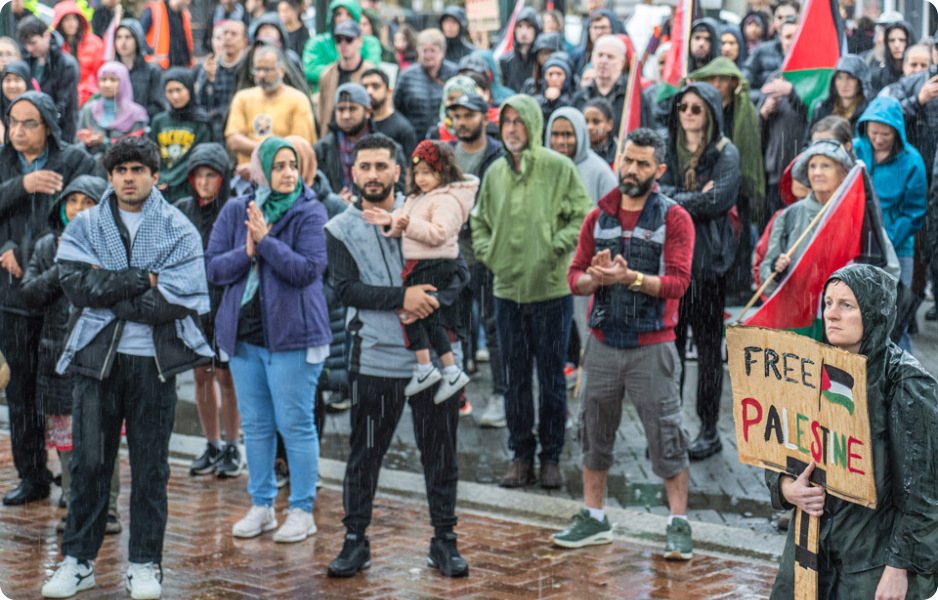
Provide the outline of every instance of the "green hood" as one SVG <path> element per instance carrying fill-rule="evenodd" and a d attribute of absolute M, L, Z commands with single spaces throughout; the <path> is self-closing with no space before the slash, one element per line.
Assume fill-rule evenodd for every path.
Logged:
<path fill-rule="evenodd" d="M 882 356 L 889 342 L 889 337 L 895 325 L 897 288 L 895 280 L 884 271 L 871 265 L 855 264 L 840 269 L 833 274 L 825 285 L 825 290 L 830 283 L 836 280 L 842 281 L 853 291 L 862 315 L 863 333 L 859 353 L 868 357 L 871 362 L 876 358 Z"/>
<path fill-rule="evenodd" d="M 515 94 L 504 101 L 500 107 L 499 124 L 499 132 L 503 123 L 501 121 L 505 114 L 505 107 L 511 107 L 515 109 L 526 125 L 528 136 L 528 145 L 521 155 L 521 162 L 518 173 L 522 175 L 530 169 L 530 163 L 539 149 L 543 148 L 543 114 L 539 105 L 531 96 L 523 94 Z M 502 140 L 503 149 L 506 155 L 509 155 L 509 151 Z"/>
<path fill-rule="evenodd" d="M 332 33 L 334 11 L 339 7 L 345 7 L 352 15 L 354 20 L 358 23 L 360 23 L 362 15 L 362 8 L 357 0 L 334 0 L 330 3 L 327 18 L 327 24 L 330 34 Z"/>
<path fill-rule="evenodd" d="M 749 198 L 754 210 L 754 220 L 760 220 L 765 188 L 765 177 L 758 115 L 749 95 L 750 85 L 737 65 L 727 57 L 718 57 L 703 67 L 690 73 L 680 83 L 681 88 L 689 81 L 702 81 L 713 76 L 728 76 L 737 78 L 741 84 L 734 101 L 734 123 L 724 123 L 724 133 L 731 137 L 733 143 L 739 151 L 741 159 L 740 164 L 742 179 L 740 192 L 744 197 Z"/>

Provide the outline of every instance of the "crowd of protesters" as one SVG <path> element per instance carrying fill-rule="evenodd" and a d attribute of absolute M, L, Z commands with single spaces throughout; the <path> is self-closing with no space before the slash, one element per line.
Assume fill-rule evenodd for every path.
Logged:
<path fill-rule="evenodd" d="M 560 461 L 571 422 L 582 451 L 584 507 L 552 543 L 569 549 L 612 541 L 612 527 L 603 507 L 625 395 L 643 423 L 652 471 L 663 479 L 670 509 L 664 558 L 688 561 L 694 554 L 688 511 L 689 463 L 720 454 L 719 412 L 724 383 L 721 349 L 726 306 L 743 305 L 763 281 L 794 268 L 804 249 L 789 252 L 860 160 L 867 170 L 860 266 L 837 273 L 824 289 L 824 318 L 846 323 L 829 342 L 890 364 L 885 375 L 872 366 L 882 416 L 877 485 L 882 513 L 873 526 L 801 478 L 768 477 L 773 504 L 844 516 L 830 539 L 879 534 L 878 549 L 821 565 L 831 596 L 880 587 L 884 598 L 925 598 L 935 591 L 937 513 L 929 503 L 938 470 L 933 441 L 936 384 L 911 358 L 915 317 L 938 264 L 938 38 L 919 40 L 900 15 L 869 9 L 852 30 L 824 99 L 808 107 L 780 70 L 800 26 L 797 0 L 752 4 L 736 25 L 702 17 L 690 27 L 687 74 L 672 97 L 658 100 L 672 19 L 657 26 L 647 49 L 636 49 L 615 12 L 590 0 L 579 43 L 567 39 L 564 14 L 525 6 L 500 36 L 512 49 L 493 53 L 459 6 L 449 6 L 425 29 L 387 19 L 377 1 L 331 0 L 324 31 L 312 36 L 304 22 L 305 0 L 221 0 L 210 10 L 197 47 L 187 0 L 153 0 L 130 16 L 114 0 L 58 2 L 48 23 L 32 3 L 13 0 L 0 10 L 0 268 L 0 349 L 13 374 L 6 392 L 19 486 L 2 497 L 8 507 L 48 498 L 54 480 L 62 485 L 61 562 L 41 593 L 62 599 L 95 587 L 94 560 L 106 534 L 120 531 L 118 448 L 125 437 L 132 469 L 128 590 L 133 598 L 160 598 L 176 376 L 192 370 L 206 448 L 190 466 L 192 476 L 238 477 L 246 466 L 251 503 L 230 534 L 296 544 L 314 534 L 319 445 L 326 407 L 348 410 L 352 433 L 344 487 L 345 543 L 327 573 L 348 578 L 371 565 L 369 529 L 381 463 L 408 403 L 425 474 L 432 534 L 427 561 L 447 577 L 466 576 L 470 568 L 456 547 L 457 424 L 474 409 L 463 391 L 482 361 L 491 364 L 492 388 L 477 423 L 506 429 L 512 459 L 499 486 L 562 488 Z M 696 356 L 698 435 L 690 438 L 682 421 L 681 400 L 689 352 Z M 623 128 L 630 78 L 641 87 L 640 128 Z M 906 443 L 890 442 L 884 429 L 913 416 L 918 424 Z M 901 474 L 913 458 L 920 475 L 889 484 L 885 460 Z M 290 487 L 288 516 L 280 524 L 273 503 L 282 486 Z M 59 481 L 47 467 L 47 448 L 57 450 L 63 468 Z M 568 415 L 568 391 L 576 384 L 580 414 Z M 636 54 L 650 65 L 642 74 L 630 74 Z M 793 598 L 791 588 L 777 584 L 772 599 Z"/>

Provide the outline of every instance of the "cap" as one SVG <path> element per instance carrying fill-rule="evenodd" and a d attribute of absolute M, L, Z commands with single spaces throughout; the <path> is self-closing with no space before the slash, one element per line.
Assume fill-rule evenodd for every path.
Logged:
<path fill-rule="evenodd" d="M 458 97 L 452 102 L 447 105 L 447 111 L 456 107 L 463 107 L 476 112 L 486 113 L 488 110 L 488 105 L 484 98 L 478 94 L 472 93 L 468 94 L 463 94 Z"/>
<path fill-rule="evenodd" d="M 361 27 L 353 20 L 349 19 L 336 24 L 333 28 L 333 37 L 338 36 L 344 36 L 354 38 L 361 37 Z"/>
<path fill-rule="evenodd" d="M 810 187 L 810 180 L 808 174 L 808 165 L 812 157 L 820 155 L 828 157 L 838 163 L 847 171 L 854 167 L 855 162 L 843 145 L 836 140 L 824 139 L 814 141 L 796 160 L 792 169 L 792 176 L 806 187 Z"/>
<path fill-rule="evenodd" d="M 361 105 L 367 108 L 371 108 L 371 100 L 369 94 L 361 84 L 349 82 L 339 86 L 335 92 L 334 101 L 336 105 L 340 102 L 340 98 L 342 94 L 347 94 L 350 101 Z"/>

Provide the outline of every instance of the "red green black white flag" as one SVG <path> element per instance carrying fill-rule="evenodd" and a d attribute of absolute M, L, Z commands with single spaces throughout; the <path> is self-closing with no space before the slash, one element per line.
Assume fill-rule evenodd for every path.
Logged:
<path fill-rule="evenodd" d="M 831 80 L 837 63 L 841 55 L 845 40 L 844 27 L 837 0 L 806 0 L 801 10 L 797 31 L 782 66 L 783 78 L 793 84 L 795 92 L 809 109 L 809 116 L 813 112 L 814 103 L 827 99 Z"/>
<path fill-rule="evenodd" d="M 822 367 L 822 379 L 821 392 L 822 396 L 830 402 L 845 407 L 852 416 L 854 409 L 854 403 L 852 389 L 854 385 L 854 378 L 847 372 L 829 365 L 825 364 Z"/>

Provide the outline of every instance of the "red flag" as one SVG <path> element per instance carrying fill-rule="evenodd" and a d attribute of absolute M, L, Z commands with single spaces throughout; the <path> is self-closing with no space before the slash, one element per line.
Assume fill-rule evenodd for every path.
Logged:
<path fill-rule="evenodd" d="M 671 47 L 667 55 L 664 70 L 661 76 L 657 98 L 658 102 L 676 95 L 679 91 L 680 82 L 688 73 L 688 59 L 690 34 L 693 17 L 693 0 L 679 0 L 672 23 L 670 37 Z"/>
<path fill-rule="evenodd" d="M 502 39 L 494 50 L 493 55 L 496 61 L 509 51 L 513 49 L 514 37 L 514 30 L 518 16 L 521 11 L 524 7 L 524 0 L 517 0 L 508 24 L 506 28 Z"/>
<path fill-rule="evenodd" d="M 854 260 L 860 254 L 862 225 L 865 212 L 865 195 L 862 164 L 858 164 L 851 171 L 833 198 L 829 201 L 831 205 L 816 226 L 813 234 L 801 244 L 808 243 L 801 257 L 790 267 L 787 275 L 773 294 L 753 315 L 744 321 L 744 325 L 788 330 L 810 328 L 817 317 L 820 298 L 824 284 L 833 272 Z"/>
<path fill-rule="evenodd" d="M 642 88 L 640 80 L 642 65 L 636 52 L 630 68 L 627 86 L 627 92 L 626 94 L 621 123 L 620 140 L 623 140 L 628 133 L 633 130 L 641 127 L 642 97 Z"/>

